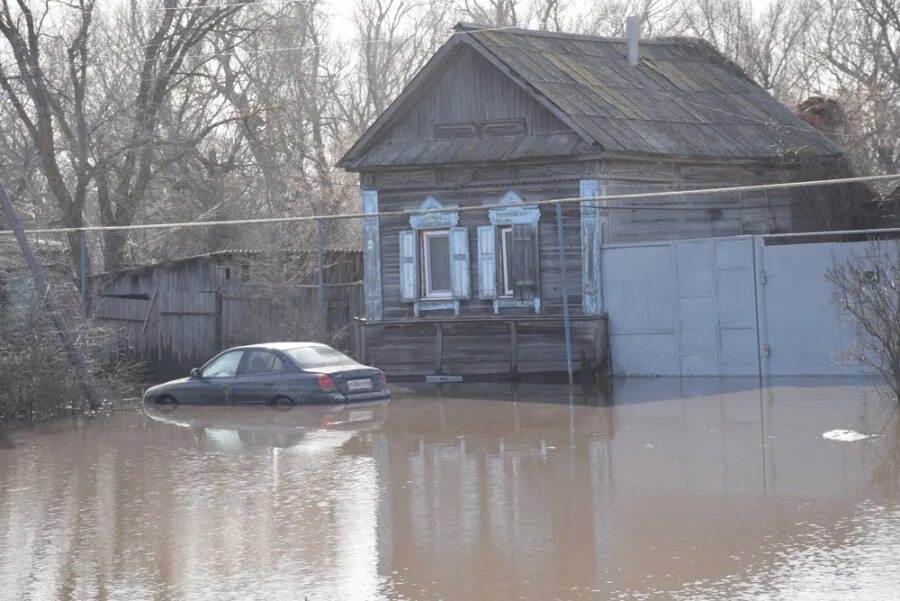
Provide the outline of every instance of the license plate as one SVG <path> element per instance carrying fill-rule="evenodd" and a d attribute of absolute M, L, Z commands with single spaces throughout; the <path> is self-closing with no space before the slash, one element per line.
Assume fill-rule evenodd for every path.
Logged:
<path fill-rule="evenodd" d="M 373 411 L 351 411 L 349 414 L 348 421 L 351 422 L 370 421 L 373 417 Z"/>
<path fill-rule="evenodd" d="M 349 391 L 354 391 L 371 390 L 372 384 L 369 379 L 359 379 L 357 380 L 349 380 L 347 383 Z"/>

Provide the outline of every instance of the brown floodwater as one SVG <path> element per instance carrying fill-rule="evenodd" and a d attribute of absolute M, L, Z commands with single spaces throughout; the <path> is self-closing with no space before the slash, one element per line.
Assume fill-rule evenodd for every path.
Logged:
<path fill-rule="evenodd" d="M 610 396 L 554 385 L 478 385 L 398 389 L 391 404 L 346 409 L 298 407 L 285 411 L 266 408 L 177 408 L 170 412 L 131 410 L 99 418 L 59 420 L 0 435 L 0 598 L 12 600 L 86 599 L 443 600 L 682 599 L 895 600 L 900 594 L 900 419 L 869 383 L 839 379 L 777 380 L 761 391 L 756 379 L 627 380 L 615 383 Z M 876 435 L 860 442 L 825 441 L 821 434 L 840 427 Z"/>

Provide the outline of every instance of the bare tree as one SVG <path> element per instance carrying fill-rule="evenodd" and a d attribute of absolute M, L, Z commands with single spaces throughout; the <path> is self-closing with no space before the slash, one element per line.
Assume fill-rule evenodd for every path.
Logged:
<path fill-rule="evenodd" d="M 360 135 L 377 116 L 383 112 L 407 82 L 427 61 L 439 45 L 445 41 L 449 27 L 445 19 L 447 9 L 444 3 L 437 1 L 430 4 L 418 4 L 397 0 L 360 0 L 354 22 L 357 33 L 355 61 L 346 61 L 343 66 L 348 82 L 341 99 L 340 116 L 346 127 L 347 144 Z"/>
<path fill-rule="evenodd" d="M 129 2 L 123 30 L 130 41 L 142 44 L 135 56 L 106 56 L 113 64 L 119 89 L 133 90 L 130 101 L 120 105 L 111 116 L 112 100 L 95 81 L 100 53 L 97 34 L 103 19 L 97 19 L 96 0 L 81 0 L 65 5 L 44 4 L 38 12 L 25 0 L 0 0 L 0 31 L 12 63 L 0 63 L 0 85 L 37 150 L 43 179 L 59 210 L 63 225 L 74 228 L 82 227 L 87 200 L 95 182 L 100 221 L 106 225 L 131 225 L 150 185 L 160 143 L 157 134 L 163 102 L 203 61 L 192 60 L 191 54 L 209 34 L 227 20 L 239 7 L 220 8 L 204 0 L 164 0 L 162 7 L 145 7 L 136 0 Z M 108 231 L 104 239 L 105 265 L 108 270 L 119 266 L 124 258 L 125 235 Z M 78 250 L 74 233 L 70 239 L 70 252 L 73 264 L 77 264 Z"/>
<path fill-rule="evenodd" d="M 515 26 L 520 25 L 519 16 L 521 2 L 517 0 L 461 0 L 459 4 L 459 11 L 465 19 L 481 24 L 486 24 L 496 26 Z"/>
<path fill-rule="evenodd" d="M 900 170 L 900 105 L 897 101 L 900 90 L 900 7 L 889 0 L 829 0 L 823 3 L 813 26 L 812 35 L 817 43 L 811 51 L 819 58 L 809 77 L 813 84 L 829 91 L 840 100 L 847 114 L 847 130 L 852 133 L 842 140 L 861 171 L 891 173 Z"/>
<path fill-rule="evenodd" d="M 832 296 L 833 304 L 853 317 L 860 330 L 858 339 L 845 357 L 850 361 L 871 367 L 879 373 L 892 397 L 900 402 L 900 244 L 894 241 L 872 242 L 864 252 L 855 254 L 843 262 L 836 262 L 827 273 L 827 280 L 834 285 Z"/>

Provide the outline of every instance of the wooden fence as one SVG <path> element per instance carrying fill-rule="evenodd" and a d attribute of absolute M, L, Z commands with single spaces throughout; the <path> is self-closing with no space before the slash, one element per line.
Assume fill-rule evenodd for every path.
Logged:
<path fill-rule="evenodd" d="M 246 344 L 291 339 L 317 339 L 348 349 L 351 319 L 364 312 L 361 281 L 342 284 L 325 284 L 324 323 L 317 312 L 317 291 L 314 286 L 286 286 L 262 292 L 258 286 L 233 285 L 214 292 L 155 291 L 147 295 L 97 295 L 94 300 L 94 318 L 108 324 L 116 330 L 115 345 L 111 352 L 120 357 L 147 361 L 165 375 L 186 374 L 191 367 L 198 366 L 223 349 Z"/>
<path fill-rule="evenodd" d="M 321 265 L 316 251 L 292 250 L 278 251 L 226 250 L 96 275 L 91 278 L 92 315 L 95 319 L 112 327 L 117 335 L 110 351 L 118 357 L 147 361 L 164 375 L 183 374 L 225 348 L 268 341 L 305 340 L 325 341 L 347 349 L 351 318 L 363 314 L 362 281 L 362 257 L 360 251 L 332 249 L 323 251 Z"/>

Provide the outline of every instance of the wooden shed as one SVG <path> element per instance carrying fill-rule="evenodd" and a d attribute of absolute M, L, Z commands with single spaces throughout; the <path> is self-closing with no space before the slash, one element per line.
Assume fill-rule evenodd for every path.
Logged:
<path fill-rule="evenodd" d="M 182 374 L 225 348 L 244 344 L 299 339 L 325 340 L 347 349 L 351 317 L 362 314 L 362 255 L 359 250 L 331 249 L 323 252 L 324 279 L 322 305 L 319 300 L 316 254 L 314 250 L 285 250 L 274 252 L 243 250 L 226 250 L 96 275 L 91 278 L 93 317 L 113 326 L 118 332 L 116 353 L 132 358 L 147 360 L 164 374 Z"/>
<path fill-rule="evenodd" d="M 564 371 L 565 365 L 561 266 L 555 207 L 527 205 L 528 201 L 794 181 L 799 177 L 799 160 L 841 160 L 842 150 L 775 100 L 733 64 L 702 40 L 681 38 L 641 40 L 636 61 L 629 60 L 625 40 L 514 29 L 491 30 L 459 24 L 457 30 L 340 161 L 343 168 L 359 173 L 364 213 L 402 213 L 365 218 L 364 239 L 366 317 L 358 322 L 357 340 L 359 357 L 386 370 L 389 375 L 458 374 L 496 375 Z M 793 231 L 807 228 L 789 191 L 668 198 L 657 210 L 619 210 L 603 202 L 568 203 L 562 213 L 575 358 L 583 370 L 605 369 L 607 344 L 601 285 L 601 244 L 621 242 Z M 470 212 L 469 207 L 500 204 L 500 208 Z M 438 210 L 427 214 L 401 214 L 416 209 Z"/>

